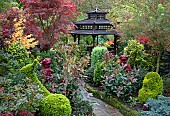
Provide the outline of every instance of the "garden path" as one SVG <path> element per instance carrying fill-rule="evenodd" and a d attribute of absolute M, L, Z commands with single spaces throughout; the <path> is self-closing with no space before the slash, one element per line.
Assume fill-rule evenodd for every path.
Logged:
<path fill-rule="evenodd" d="M 81 91 L 83 95 L 83 97 L 85 101 L 89 101 L 93 106 L 93 110 L 96 115 L 97 116 L 123 116 L 119 111 L 119 110 L 107 104 L 101 100 L 97 99 L 98 98 L 93 97 L 92 93 L 88 93 L 84 87 L 81 87 Z"/>

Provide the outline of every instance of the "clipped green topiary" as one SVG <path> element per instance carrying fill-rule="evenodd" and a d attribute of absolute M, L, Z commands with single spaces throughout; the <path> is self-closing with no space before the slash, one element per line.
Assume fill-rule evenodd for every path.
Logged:
<path fill-rule="evenodd" d="M 102 63 L 98 62 L 94 71 L 94 76 L 93 80 L 97 85 L 101 84 L 101 82 L 105 79 L 103 77 L 106 71 L 104 70 L 103 70 L 106 63 L 104 60 Z"/>
<path fill-rule="evenodd" d="M 101 46 L 103 47 L 100 46 L 96 46 L 98 47 L 94 47 L 91 54 L 91 66 L 95 66 L 97 62 L 102 62 L 102 59 L 104 54 L 107 50 L 107 47 Z"/>
<path fill-rule="evenodd" d="M 64 95 L 60 94 L 50 94 L 41 101 L 41 112 L 42 112 L 44 116 L 70 116 L 71 114 L 71 109 L 70 102 Z"/>
<path fill-rule="evenodd" d="M 40 59 L 35 59 L 33 63 L 27 65 L 22 68 L 21 67 L 21 72 L 27 75 L 35 82 L 37 82 L 40 87 L 44 92 L 45 97 L 46 96 L 41 102 L 40 111 L 44 114 L 42 115 L 49 116 L 70 116 L 72 111 L 72 110 L 69 99 L 65 96 L 61 94 L 53 94 L 48 91 L 42 84 L 37 77 L 36 73 L 34 71 L 35 68 L 38 63 L 38 60 Z"/>
<path fill-rule="evenodd" d="M 146 103 L 147 99 L 150 98 L 156 98 L 157 96 L 162 94 L 163 88 L 163 83 L 162 79 L 158 73 L 156 72 L 149 72 L 149 74 L 148 72 L 144 78 L 143 83 L 143 85 L 141 89 L 140 89 L 138 94 L 139 102 L 143 104 L 144 103 Z"/>

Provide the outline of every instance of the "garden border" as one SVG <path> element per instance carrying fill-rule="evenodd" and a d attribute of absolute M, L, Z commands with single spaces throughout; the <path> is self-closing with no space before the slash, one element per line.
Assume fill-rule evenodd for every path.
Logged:
<path fill-rule="evenodd" d="M 124 105 L 115 98 L 111 98 L 107 97 L 105 93 L 101 92 L 102 91 L 95 90 L 86 83 L 85 86 L 85 88 L 86 86 L 88 90 L 93 93 L 93 96 L 101 100 L 114 107 L 119 109 L 119 112 L 123 114 L 125 116 L 138 116 L 138 114 L 139 116 L 138 111 L 134 110 L 135 111 L 131 111 L 131 109 Z"/>

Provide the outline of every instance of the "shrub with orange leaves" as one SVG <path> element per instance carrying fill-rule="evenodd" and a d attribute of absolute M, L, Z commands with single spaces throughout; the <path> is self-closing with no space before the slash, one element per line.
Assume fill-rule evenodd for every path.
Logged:
<path fill-rule="evenodd" d="M 22 44 L 26 49 L 29 49 L 34 47 L 38 44 L 38 40 L 37 42 L 35 37 L 34 39 L 32 36 L 32 34 L 26 35 L 24 35 L 25 24 L 24 24 L 26 21 L 23 16 L 22 13 L 22 8 L 19 13 L 20 13 L 19 15 L 19 19 L 16 18 L 12 21 L 14 21 L 14 30 L 15 30 L 13 34 L 11 36 L 11 40 L 9 40 L 13 43 L 14 42 L 18 42 Z"/>
<path fill-rule="evenodd" d="M 112 47 L 114 44 L 113 40 L 110 40 L 105 43 L 103 44 L 107 47 Z"/>

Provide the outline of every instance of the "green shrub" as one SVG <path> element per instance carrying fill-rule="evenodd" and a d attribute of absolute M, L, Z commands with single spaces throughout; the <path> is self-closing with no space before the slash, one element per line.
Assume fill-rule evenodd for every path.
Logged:
<path fill-rule="evenodd" d="M 72 108 L 71 110 L 70 102 L 64 95 L 60 94 L 51 94 L 49 95 L 44 99 L 41 101 L 41 108 L 40 108 L 42 113 L 43 113 L 44 116 L 70 116 L 71 114 Z"/>
<path fill-rule="evenodd" d="M 158 73 L 156 72 L 150 72 L 148 73 L 147 73 L 145 77 L 144 76 L 143 84 L 142 88 L 139 90 L 138 97 L 141 104 L 142 102 L 142 104 L 146 102 L 148 98 L 156 98 L 157 96 L 162 94 L 163 88 L 163 83 L 162 79 Z"/>
<path fill-rule="evenodd" d="M 149 106 L 149 111 L 142 111 L 140 112 L 141 116 L 170 116 L 170 98 L 166 97 L 160 95 L 159 97 L 158 95 L 158 99 L 149 98 L 147 101 L 147 103 Z"/>
<path fill-rule="evenodd" d="M 98 62 L 94 71 L 94 75 L 93 82 L 94 80 L 95 84 L 100 85 L 104 79 L 104 77 L 103 77 L 105 73 L 104 67 L 106 64 L 106 63 L 104 60 L 102 63 Z"/>
<path fill-rule="evenodd" d="M 41 89 L 37 84 L 36 82 L 32 82 L 32 80 L 28 78 L 27 77 L 26 75 L 22 74 L 19 70 L 15 70 L 15 74 L 14 72 L 10 73 L 2 77 L 0 77 L 0 88 L 4 90 L 0 93 L 0 113 L 15 112 L 22 110 L 27 110 L 31 112 L 39 111 L 40 101 L 44 98 L 43 93 Z"/>
<path fill-rule="evenodd" d="M 127 72 L 123 70 L 125 69 L 116 62 L 114 61 L 109 61 L 104 70 L 105 70 L 106 74 L 105 72 L 104 79 L 105 77 L 104 86 L 104 92 L 109 96 L 114 96 L 119 97 L 122 101 L 126 99 L 133 94 L 135 89 L 134 90 L 135 86 L 133 88 L 133 84 L 137 82 L 135 76 L 136 75 L 130 74 Z"/>
<path fill-rule="evenodd" d="M 96 46 L 98 47 L 94 47 L 91 54 L 91 65 L 94 66 L 95 66 L 97 62 L 102 62 L 102 59 L 104 54 L 107 50 L 107 47 L 101 46 L 103 47 Z"/>
<path fill-rule="evenodd" d="M 9 45 L 5 50 L 6 51 L 11 54 L 12 54 L 14 59 L 18 61 L 19 61 L 20 65 L 23 66 L 29 63 L 30 63 L 31 60 L 29 59 L 29 55 L 27 51 L 24 47 L 22 47 L 24 46 L 19 43 L 13 43 Z"/>
<path fill-rule="evenodd" d="M 130 66 L 133 67 L 137 67 L 141 66 L 143 67 L 148 65 L 146 59 L 147 54 L 145 53 L 144 46 L 135 40 L 129 40 L 128 43 L 127 47 L 124 48 L 124 54 L 128 56 L 128 63 L 130 63 Z"/>

